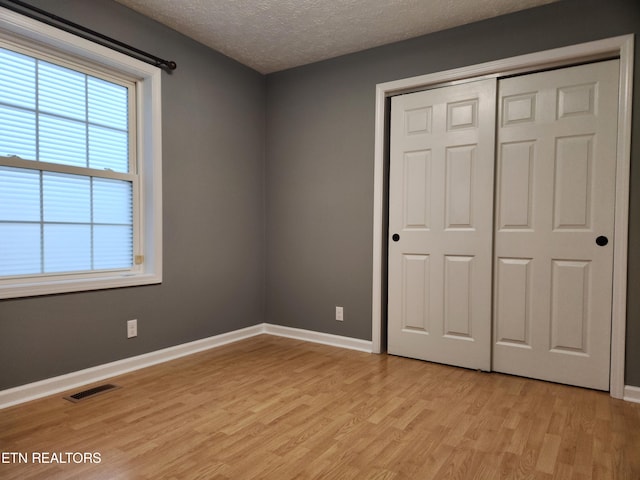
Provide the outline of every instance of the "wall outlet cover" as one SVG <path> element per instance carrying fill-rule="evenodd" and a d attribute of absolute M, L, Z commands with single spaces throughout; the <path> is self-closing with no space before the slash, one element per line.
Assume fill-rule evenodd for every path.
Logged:
<path fill-rule="evenodd" d="M 132 338 L 137 336 L 137 319 L 127 320 L 127 338 Z"/>

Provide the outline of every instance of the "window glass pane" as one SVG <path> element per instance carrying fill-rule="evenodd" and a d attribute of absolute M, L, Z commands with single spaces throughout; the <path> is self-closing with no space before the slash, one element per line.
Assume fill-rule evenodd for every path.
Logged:
<path fill-rule="evenodd" d="M 126 132 L 90 125 L 89 128 L 89 167 L 99 169 L 108 169 L 119 172 L 128 172 L 128 136 Z"/>
<path fill-rule="evenodd" d="M 29 170 L 5 167 L 0 167 L 0 221 L 40 221 L 40 171 Z"/>
<path fill-rule="evenodd" d="M 89 223 L 91 220 L 90 205 L 90 178 L 81 176 L 57 173 L 45 172 L 43 175 L 43 213 L 45 222 L 66 222 Z"/>
<path fill-rule="evenodd" d="M 44 225 L 44 269 L 46 273 L 80 271 L 91 270 L 91 229 L 90 225 L 67 225 L 53 224 L 51 225 Z"/>
<path fill-rule="evenodd" d="M 95 223 L 132 225 L 132 186 L 130 182 L 110 179 L 93 178 L 93 220 Z"/>
<path fill-rule="evenodd" d="M 88 77 L 88 119 L 90 123 L 97 124 L 122 130 L 127 130 L 128 126 L 128 88 L 93 77 Z"/>
<path fill-rule="evenodd" d="M 0 276 L 18 275 L 27 274 L 41 273 L 41 233 L 39 224 L 26 224 L 4 223 L 0 222 Z"/>
<path fill-rule="evenodd" d="M 40 115 L 40 143 L 39 160 L 53 163 L 78 166 L 83 167 L 87 167 L 86 152 L 86 124 L 62 119 L 45 115 Z"/>
<path fill-rule="evenodd" d="M 13 47 L 0 40 L 0 173 L 0 281 L 12 276 L 10 281 L 0 283 L 0 295 L 6 285 L 21 292 L 26 284 L 44 286 L 56 283 L 52 291 L 57 291 L 58 273 L 73 282 L 85 280 L 87 273 L 100 270 L 103 275 L 90 275 L 98 279 L 111 279 L 112 275 L 104 270 L 130 270 L 134 265 L 134 255 L 145 252 L 134 252 L 134 245 L 146 245 L 137 237 L 139 225 L 133 222 L 141 205 L 135 203 L 138 184 L 136 160 L 131 154 L 130 115 L 137 106 L 131 75 L 123 72 L 133 68 L 127 61 L 113 71 L 105 65 L 106 81 L 89 63 L 86 69 L 78 63 L 66 67 L 68 60 L 62 57 L 57 61 L 54 49 L 38 54 L 38 44 L 14 47 L 22 53 L 12 51 Z M 141 69 L 140 82 L 155 82 L 155 78 Z M 101 177 L 120 177 L 129 172 L 135 173 L 125 180 Z M 30 162 L 17 162 L 12 155 Z M 75 168 L 59 168 L 60 164 Z M 14 278 L 24 275 L 31 278 Z"/>
<path fill-rule="evenodd" d="M 7 104 L 34 109 L 35 109 L 35 65 L 37 61 L 33 58 L 0 48 L 0 102 Z"/>
<path fill-rule="evenodd" d="M 86 121 L 86 75 L 63 67 L 45 62 L 39 60 L 38 65 L 38 103 L 40 111 L 80 120 Z"/>
<path fill-rule="evenodd" d="M 126 268 L 132 267 L 133 251 L 133 236 L 132 227 L 126 226 L 96 225 L 94 228 L 94 269 L 103 269 Z"/>
<path fill-rule="evenodd" d="M 12 107 L 7 107 L 0 105 L 0 156 L 12 156 L 16 155 L 24 159 L 32 160 L 36 160 L 36 130 L 35 113 Z"/>

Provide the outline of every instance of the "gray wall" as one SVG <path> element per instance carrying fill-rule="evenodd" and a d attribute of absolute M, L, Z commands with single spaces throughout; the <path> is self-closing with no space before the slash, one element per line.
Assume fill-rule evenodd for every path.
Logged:
<path fill-rule="evenodd" d="M 178 70 L 162 76 L 164 227 L 164 282 L 160 285 L 0 301 L 0 389 L 18 385 L 260 323 L 264 317 L 265 232 L 264 227 L 264 177 L 265 77 L 110 0 L 39 0 L 30 3 L 178 63 Z M 126 320 L 138 318 L 139 337 L 126 340 Z"/>
<path fill-rule="evenodd" d="M 36 5 L 179 63 L 176 72 L 163 75 L 164 283 L 160 285 L 0 301 L 0 389 L 7 388 L 267 321 L 272 323 L 371 340 L 372 239 L 374 92 L 378 83 L 626 33 L 640 34 L 640 12 L 635 0 L 566 0 L 555 4 L 262 77 L 257 73 L 109 0 L 30 0 Z M 640 96 L 636 95 L 634 114 L 628 327 L 627 332 L 627 384 L 640 386 L 640 296 L 634 294 L 640 279 L 640 254 L 632 248 L 640 240 Z M 139 337 L 127 341 L 125 320 L 139 318 Z M 345 320 L 341 323 L 334 320 L 334 305 L 345 306 Z M 636 53 L 635 93 L 640 92 L 640 62 Z"/>
<path fill-rule="evenodd" d="M 558 3 L 274 74 L 267 76 L 267 322 L 371 340 L 372 228 L 375 84 L 379 83 L 632 32 L 640 36 L 640 4 L 635 0 L 567 0 Z M 626 379 L 627 384 L 640 385 L 640 297 L 635 292 L 640 281 L 640 253 L 634 247 L 640 239 L 640 60 L 636 54 L 630 239 Z M 334 305 L 344 305 L 345 322 L 334 321 Z M 637 36 L 635 52 L 640 50 Z"/>

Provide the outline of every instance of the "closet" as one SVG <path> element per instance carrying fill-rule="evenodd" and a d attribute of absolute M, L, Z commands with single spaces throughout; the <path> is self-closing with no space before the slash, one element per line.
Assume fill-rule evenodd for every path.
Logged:
<path fill-rule="evenodd" d="M 485 371 L 496 371 L 604 390 L 609 389 L 615 183 L 619 60 L 611 60 L 504 78 L 482 79 L 396 96 L 391 99 L 389 186 L 388 307 L 388 353 Z"/>

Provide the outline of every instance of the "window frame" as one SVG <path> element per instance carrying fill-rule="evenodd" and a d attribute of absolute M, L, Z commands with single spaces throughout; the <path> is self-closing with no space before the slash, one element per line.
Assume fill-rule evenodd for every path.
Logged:
<path fill-rule="evenodd" d="M 133 83 L 135 92 L 134 123 L 130 129 L 134 152 L 137 156 L 137 183 L 133 189 L 134 215 L 134 252 L 135 260 L 131 269 L 124 271 L 87 272 L 63 274 L 46 274 L 0 279 L 0 299 L 24 297 L 154 284 L 162 283 L 162 185 L 161 124 L 161 70 L 154 66 L 9 10 L 0 7 L 0 45 L 39 58 L 66 66 L 70 65 L 86 73 Z M 27 160 L 16 160 L 15 164 L 6 166 L 24 167 Z"/>

